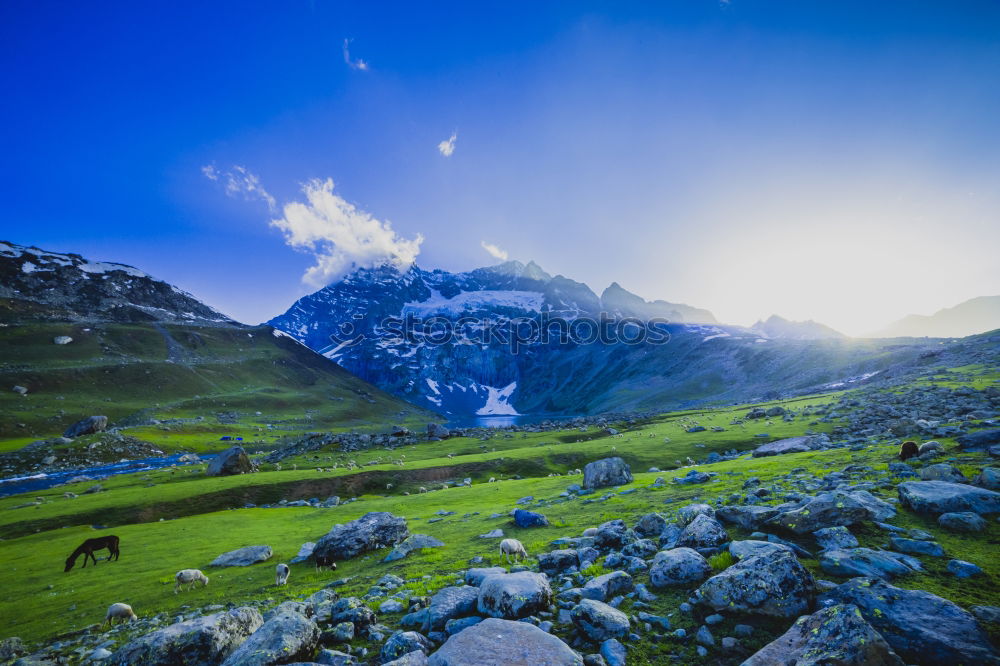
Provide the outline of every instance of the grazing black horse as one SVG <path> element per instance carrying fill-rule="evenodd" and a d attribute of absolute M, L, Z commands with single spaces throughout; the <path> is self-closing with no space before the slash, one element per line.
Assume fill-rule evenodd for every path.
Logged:
<path fill-rule="evenodd" d="M 87 563 L 88 558 L 92 559 L 95 567 L 97 560 L 94 555 L 94 551 L 106 548 L 109 550 L 109 555 L 108 560 L 119 560 L 119 537 L 112 535 L 108 535 L 103 537 L 88 539 L 82 544 L 67 558 L 65 566 L 64 572 L 68 572 L 74 567 L 76 559 L 82 554 L 84 554 L 84 559 L 83 568 L 85 568 Z"/>

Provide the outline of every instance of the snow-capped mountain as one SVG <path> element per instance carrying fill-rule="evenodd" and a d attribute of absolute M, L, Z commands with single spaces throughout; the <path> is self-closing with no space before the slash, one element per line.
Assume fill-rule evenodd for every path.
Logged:
<path fill-rule="evenodd" d="M 612 317 L 662 318 L 674 323 L 715 323 L 710 312 L 663 301 L 648 302 L 613 283 L 599 298 L 587 285 L 561 276 L 551 276 L 534 263 L 508 262 L 463 273 L 424 270 L 415 265 L 402 272 L 391 266 L 356 270 L 342 280 L 297 301 L 286 313 L 268 322 L 370 381 L 412 401 L 447 414 L 517 415 L 518 405 L 528 402 L 523 389 L 527 373 L 538 366 L 541 357 L 550 357 L 578 347 L 537 339 L 515 352 L 500 336 L 514 326 L 530 327 L 554 320 L 571 323 L 583 317 L 596 318 L 603 312 Z M 401 334 L 398 324 L 385 325 L 391 319 L 424 323 L 431 328 Z M 445 344 L 435 344 L 435 329 L 442 334 L 448 326 L 456 332 L 454 338 Z M 365 338 L 356 344 L 344 343 L 358 334 Z"/>
<path fill-rule="evenodd" d="M 535 264 L 513 261 L 460 274 L 412 267 L 402 272 L 392 267 L 356 270 L 340 281 L 298 300 L 287 312 L 267 322 L 382 389 L 450 417 L 531 414 L 578 414 L 695 405 L 709 401 L 739 400 L 813 390 L 854 377 L 875 378 L 894 363 L 915 358 L 924 348 L 887 347 L 833 337 L 821 341 L 768 336 L 747 328 L 717 324 L 710 312 L 684 305 L 644 300 L 614 283 L 599 297 L 586 285 L 562 276 L 551 276 Z M 590 323 L 602 321 L 602 314 L 611 321 L 667 319 L 652 330 L 668 336 L 669 340 L 591 340 L 579 334 Z M 515 348 L 496 333 L 520 329 L 531 341 Z M 571 327 L 581 326 L 568 340 L 559 340 L 560 326 Z M 549 339 L 529 335 L 551 325 Z"/>
<path fill-rule="evenodd" d="M 234 321 L 178 288 L 125 264 L 90 261 L 77 254 L 52 252 L 7 242 L 0 242 L 0 297 L 20 302 L 44 305 L 50 315 L 73 319 L 127 322 L 168 322 L 219 325 L 236 325 Z"/>
<path fill-rule="evenodd" d="M 766 338 L 800 340 L 841 339 L 847 337 L 833 328 L 811 320 L 803 321 L 790 321 L 777 315 L 773 315 L 766 320 L 757 322 L 750 328 Z"/>

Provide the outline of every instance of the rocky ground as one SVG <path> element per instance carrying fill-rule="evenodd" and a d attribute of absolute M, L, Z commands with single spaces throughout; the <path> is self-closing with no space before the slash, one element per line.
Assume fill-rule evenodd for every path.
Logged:
<path fill-rule="evenodd" d="M 729 479 L 700 464 L 637 484 L 626 461 L 616 455 L 587 464 L 581 481 L 554 492 L 525 496 L 490 517 L 509 519 L 509 526 L 481 536 L 488 540 L 553 525 L 552 513 L 568 505 L 583 515 L 607 518 L 556 539 L 519 562 L 507 563 L 475 556 L 449 575 L 404 577 L 385 573 L 361 590 L 348 578 L 336 578 L 320 589 L 292 600 L 250 599 L 185 608 L 177 616 L 161 613 L 105 630 L 94 626 L 33 648 L 11 638 L 0 647 L 0 655 L 23 665 L 53 663 L 171 664 L 585 664 L 704 663 L 727 664 L 1000 664 L 1000 597 L 973 593 L 976 587 L 993 591 L 1000 496 L 1000 390 L 930 384 L 854 392 L 833 403 L 800 409 L 748 410 L 733 420 L 732 428 L 751 421 L 796 419 L 834 426 L 830 432 L 771 441 L 744 452 L 714 453 L 699 462 L 711 465 L 728 459 Z M 414 532 L 413 520 L 381 510 L 341 523 L 298 552 L 306 563 L 321 558 L 344 563 L 370 557 L 368 568 L 444 547 L 442 540 Z M 896 449 L 905 438 L 920 444 L 912 458 L 879 464 L 851 463 L 849 456 Z M 634 496 L 650 510 L 629 520 L 611 517 L 599 507 L 620 496 Z M 220 565 L 252 566 L 271 557 L 269 546 L 225 555 Z M 842 451 L 845 464 L 822 470 L 811 463 L 811 454 Z M 762 479 L 751 473 L 762 460 L 781 467 L 782 473 Z M 336 499 L 304 503 L 312 506 L 338 506 Z M 683 501 L 665 491 L 690 488 Z M 454 433 L 432 431 L 438 440 Z"/>

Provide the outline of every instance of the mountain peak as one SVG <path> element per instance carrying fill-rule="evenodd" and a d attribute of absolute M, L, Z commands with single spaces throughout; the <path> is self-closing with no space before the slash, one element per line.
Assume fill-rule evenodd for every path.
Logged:
<path fill-rule="evenodd" d="M 802 321 L 792 321 L 773 313 L 766 321 L 758 321 L 750 329 L 771 339 L 811 340 L 828 339 L 844 339 L 845 335 L 830 327 L 812 320 Z"/>

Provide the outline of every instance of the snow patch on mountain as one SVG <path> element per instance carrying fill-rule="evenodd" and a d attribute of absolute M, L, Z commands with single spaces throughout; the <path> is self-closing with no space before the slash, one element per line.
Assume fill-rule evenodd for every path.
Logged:
<path fill-rule="evenodd" d="M 513 382 L 502 388 L 498 388 L 490 386 L 483 386 L 488 392 L 486 404 L 481 408 L 476 411 L 477 415 L 520 415 L 509 402 L 512 396 L 517 387 L 517 382 Z"/>
<path fill-rule="evenodd" d="M 424 301 L 405 303 L 401 315 L 411 314 L 418 317 L 445 316 L 460 316 L 467 313 L 498 308 L 509 308 L 540 313 L 544 299 L 543 293 L 529 291 L 513 291 L 487 290 L 462 292 L 450 298 L 444 297 L 438 290 L 432 290 L 432 296 Z"/>

